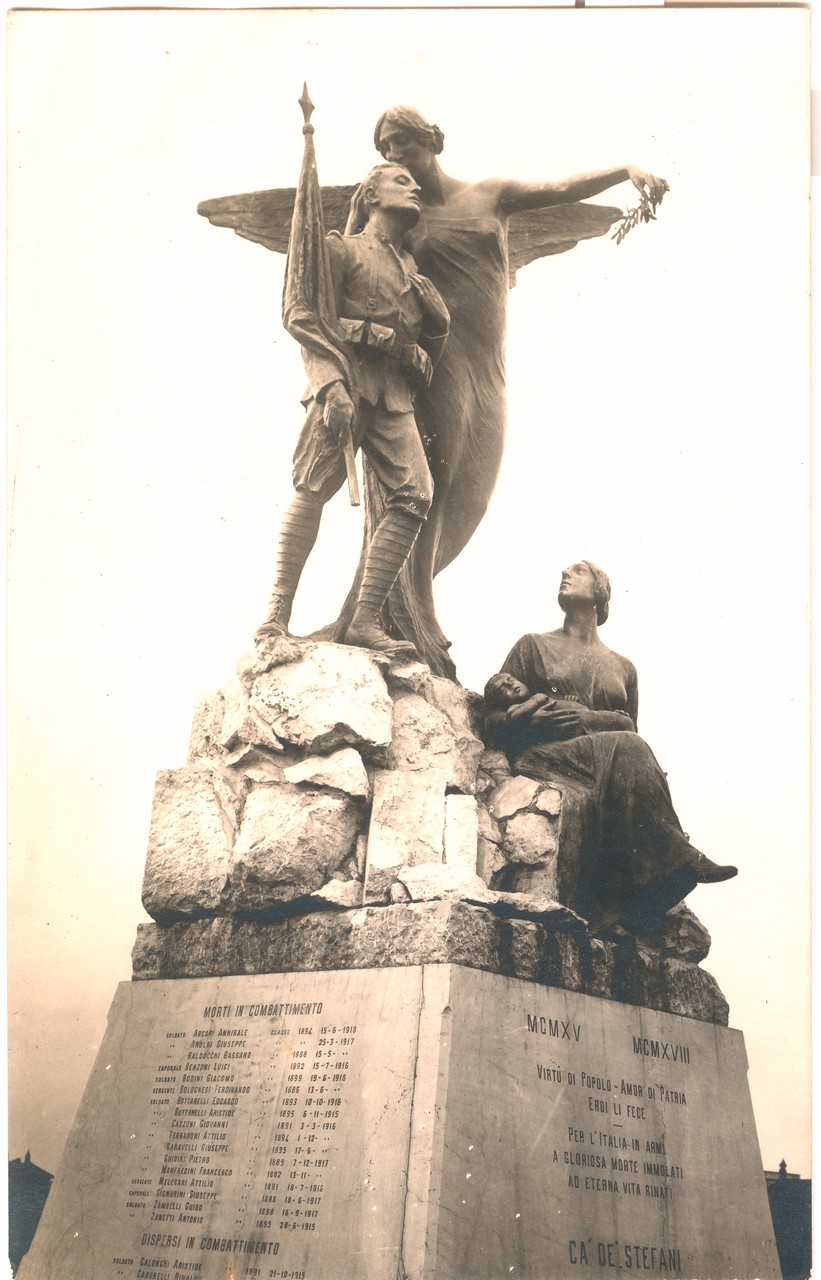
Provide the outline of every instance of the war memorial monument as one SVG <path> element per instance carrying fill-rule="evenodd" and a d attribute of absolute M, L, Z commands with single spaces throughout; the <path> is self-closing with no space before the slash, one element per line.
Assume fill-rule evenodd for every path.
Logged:
<path fill-rule="evenodd" d="M 631 166 L 542 184 L 456 181 L 440 169 L 443 133 L 406 106 L 385 111 L 375 127 L 377 161 L 358 187 L 319 188 L 309 101 L 303 92 L 305 163 L 297 187 L 204 201 L 200 214 L 288 257 L 282 320 L 302 349 L 308 382 L 294 460 L 294 495 L 282 521 L 270 606 L 235 676 L 196 706 L 187 763 L 157 777 L 142 897 L 153 924 L 138 926 L 131 982 L 123 983 L 36 1237 L 19 1273 L 24 1280 L 556 1280 L 597 1275 L 713 1280 L 780 1280 L 747 1078 L 744 1043 L 715 980 L 702 967 L 711 939 L 684 901 L 693 888 L 735 876 L 689 843 L 653 751 L 637 732 L 637 670 L 599 638 L 611 601 L 607 573 L 586 559 L 556 570 L 561 626 L 515 638 L 481 696 L 462 688 L 434 606 L 433 579 L 467 544 L 488 506 L 505 441 L 504 332 L 509 280 L 530 261 L 654 217 L 668 184 Z M 290 634 L 290 610 L 328 498 L 343 486 L 360 502 L 355 454 L 361 451 L 364 537 L 360 565 L 341 615 L 311 638 Z M 623 182 L 633 182 L 641 201 L 632 213 L 584 202 Z"/>

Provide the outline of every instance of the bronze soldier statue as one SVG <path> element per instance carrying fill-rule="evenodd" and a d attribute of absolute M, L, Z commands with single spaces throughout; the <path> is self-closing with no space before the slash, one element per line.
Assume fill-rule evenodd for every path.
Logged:
<path fill-rule="evenodd" d="M 267 619 L 257 631 L 257 638 L 286 634 L 293 601 L 302 571 L 316 539 L 324 505 L 343 485 L 346 474 L 344 451 L 349 432 L 355 449 L 361 448 L 386 494 L 385 511 L 369 543 L 354 610 L 343 641 L 385 652 L 414 649 L 411 642 L 389 638 L 379 616 L 389 593 L 416 540 L 433 498 L 433 482 L 414 414 L 413 388 L 429 385 L 433 366 L 447 338 L 450 314 L 432 283 L 418 273 L 414 259 L 403 248 L 403 239 L 420 217 L 419 187 L 406 168 L 392 163 L 373 167 L 361 187 L 367 219 L 361 234 L 344 235 L 332 230 L 326 240 L 339 337 L 349 349 L 347 367 L 327 348 L 302 345 L 309 385 L 306 397 L 307 416 L 295 450 L 293 473 L 295 492 L 280 529 L 275 584 Z"/>
<path fill-rule="evenodd" d="M 436 674 L 457 678 L 447 639 L 437 620 L 433 597 L 433 578 L 458 556 L 484 516 L 501 462 L 506 422 L 504 344 L 508 287 L 517 270 L 538 258 L 570 250 L 582 240 L 603 235 L 624 215 L 619 208 L 583 203 L 586 199 L 629 181 L 655 210 L 668 188 L 666 181 L 629 164 L 554 181 L 530 183 L 499 179 L 471 183 L 458 180 L 443 172 L 438 161 L 445 140 L 442 131 L 410 107 L 397 106 L 380 115 L 373 141 L 385 160 L 405 166 L 419 186 L 420 215 L 409 230 L 407 246 L 419 267 L 440 292 L 451 315 L 450 338 L 430 386 L 421 386 L 415 400 L 415 414 L 425 445 L 435 488 L 430 512 L 381 612 L 385 626 L 410 640 L 420 656 Z M 197 210 L 211 221 L 278 252 L 285 252 L 295 193 L 293 189 L 274 189 L 202 201 Z M 325 629 L 330 639 L 348 638 L 372 541 L 388 509 L 388 497 L 365 452 L 365 540 L 356 580 L 336 622 Z M 360 188 L 322 187 L 320 204 L 329 225 L 359 231 L 365 207 Z"/>

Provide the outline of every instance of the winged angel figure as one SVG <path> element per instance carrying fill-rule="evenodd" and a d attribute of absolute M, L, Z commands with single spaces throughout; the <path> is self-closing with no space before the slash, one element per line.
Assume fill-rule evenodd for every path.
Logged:
<path fill-rule="evenodd" d="M 410 107 L 393 107 L 380 117 L 374 135 L 375 146 L 386 161 L 406 167 L 420 187 L 421 217 L 405 241 L 421 272 L 434 283 L 451 313 L 450 335 L 429 388 L 417 392 L 415 411 L 434 482 L 433 504 L 414 547 L 386 602 L 383 621 L 387 632 L 412 643 L 420 657 L 437 673 L 456 679 L 449 643 L 436 619 L 432 579 L 461 553 L 484 515 L 498 475 L 506 430 L 504 347 L 508 290 L 518 270 L 536 259 L 572 249 L 582 240 L 603 235 L 624 215 L 620 208 L 578 203 L 629 180 L 654 208 L 668 188 L 666 182 L 631 165 L 540 183 L 490 179 L 472 184 L 444 174 L 437 159 L 443 148 L 444 134 Z M 287 252 L 295 188 L 248 193 L 206 200 L 197 207 L 202 216 L 276 252 Z M 325 632 L 337 640 L 344 637 L 357 599 L 367 546 L 385 511 L 380 483 L 364 460 L 365 504 L 365 544 L 354 584 L 339 617 Z M 325 226 L 355 235 L 363 226 L 362 192 L 352 185 L 321 188 Z"/>

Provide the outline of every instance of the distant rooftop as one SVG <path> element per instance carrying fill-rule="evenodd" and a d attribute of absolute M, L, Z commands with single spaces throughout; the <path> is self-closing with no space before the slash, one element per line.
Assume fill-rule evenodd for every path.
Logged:
<path fill-rule="evenodd" d="M 773 1185 L 783 1181 L 798 1182 L 802 1180 L 800 1174 L 787 1172 L 786 1160 L 781 1160 L 778 1172 L 764 1170 L 766 1184 L 768 1188 Z"/>

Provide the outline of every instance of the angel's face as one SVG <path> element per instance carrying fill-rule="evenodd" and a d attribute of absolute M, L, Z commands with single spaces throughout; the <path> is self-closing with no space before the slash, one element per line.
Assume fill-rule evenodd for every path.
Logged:
<path fill-rule="evenodd" d="M 379 150 L 387 162 L 402 165 L 408 169 L 416 180 L 420 180 L 427 172 L 433 162 L 434 156 L 432 148 L 420 141 L 406 128 L 386 122 L 383 126 L 379 138 Z"/>

